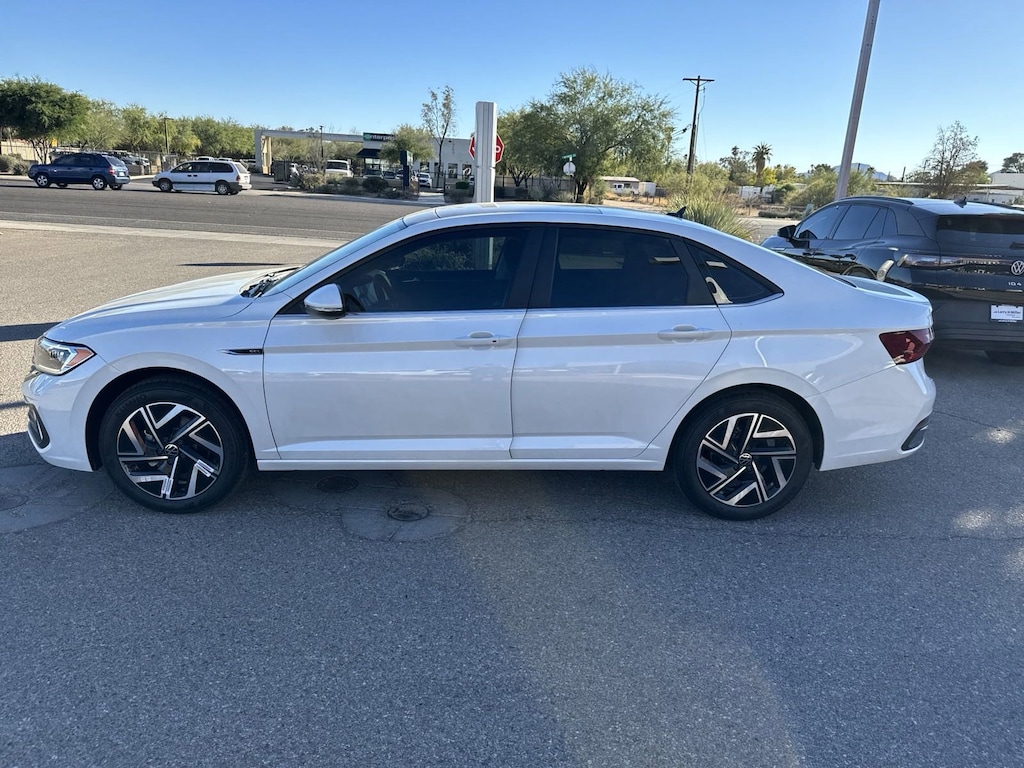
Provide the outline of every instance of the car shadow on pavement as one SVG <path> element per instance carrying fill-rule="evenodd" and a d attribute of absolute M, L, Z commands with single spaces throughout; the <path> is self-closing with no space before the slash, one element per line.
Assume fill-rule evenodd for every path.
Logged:
<path fill-rule="evenodd" d="M 8 325 L 4 326 L 0 326 L 0 342 L 20 341 L 25 340 L 35 339 L 54 326 L 58 324 L 58 320 L 53 322 Z"/>

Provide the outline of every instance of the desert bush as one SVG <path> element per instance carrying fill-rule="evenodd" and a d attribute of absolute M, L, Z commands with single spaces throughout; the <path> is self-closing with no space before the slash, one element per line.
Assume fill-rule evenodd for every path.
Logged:
<path fill-rule="evenodd" d="M 360 180 L 353 177 L 345 177 L 340 184 L 342 193 L 347 194 L 358 194 L 362 188 Z"/>
<path fill-rule="evenodd" d="M 300 176 L 298 182 L 299 188 L 305 191 L 310 191 L 314 192 L 321 191 L 325 191 L 326 186 L 326 182 L 324 174 L 316 173 L 305 173 Z"/>
<path fill-rule="evenodd" d="M 19 159 L 12 161 L 9 171 L 15 175 L 25 175 L 29 166 L 23 161 Z"/>
<path fill-rule="evenodd" d="M 704 193 L 704 194 L 677 195 L 669 200 L 669 210 L 675 210 L 687 206 L 683 218 L 747 240 L 753 240 L 753 230 L 741 220 L 734 205 L 725 194 Z"/>
<path fill-rule="evenodd" d="M 370 193 L 377 194 L 382 192 L 390 186 L 386 180 L 378 176 L 372 176 L 363 179 L 362 184 L 363 189 Z"/>
<path fill-rule="evenodd" d="M 12 160 L 6 156 L 0 154 L 0 172 L 5 173 L 9 172 L 12 164 Z"/>

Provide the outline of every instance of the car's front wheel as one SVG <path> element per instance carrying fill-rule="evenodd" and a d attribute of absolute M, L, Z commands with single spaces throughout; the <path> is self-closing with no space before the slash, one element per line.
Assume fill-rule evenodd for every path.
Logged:
<path fill-rule="evenodd" d="M 91 179 L 91 183 L 92 187 L 96 190 L 102 190 L 106 188 L 107 184 L 106 180 L 101 176 L 97 175 Z"/>
<path fill-rule="evenodd" d="M 104 467 L 115 485 L 130 498 L 142 505 L 161 512 L 180 513 L 201 511 L 223 500 L 238 485 L 250 464 L 250 449 L 239 417 L 221 396 L 207 387 L 173 377 L 159 377 L 131 386 L 114 401 L 102 419 L 99 434 L 99 450 Z"/>
<path fill-rule="evenodd" d="M 991 361 L 1000 365 L 1011 366 L 1024 366 L 1024 353 L 1003 351 L 999 350 L 987 350 L 986 354 Z"/>
<path fill-rule="evenodd" d="M 723 519 L 745 521 L 764 517 L 782 508 L 793 498 L 805 482 L 812 464 L 813 441 L 806 422 L 796 409 L 784 400 L 769 394 L 735 394 L 714 402 L 687 425 L 678 437 L 672 456 L 673 469 L 680 488 L 690 501 L 709 514 Z"/>
<path fill-rule="evenodd" d="M 171 192 L 173 188 L 172 182 L 168 179 L 161 179 L 158 184 L 158 188 L 159 188 L 161 192 Z"/>
<path fill-rule="evenodd" d="M 218 195 L 228 195 L 230 192 L 230 188 L 227 182 L 222 181 L 218 181 L 215 186 L 215 190 Z"/>
<path fill-rule="evenodd" d="M 49 186 L 51 182 L 48 174 L 42 172 L 37 174 L 34 180 L 37 185 L 42 188 L 45 188 Z"/>

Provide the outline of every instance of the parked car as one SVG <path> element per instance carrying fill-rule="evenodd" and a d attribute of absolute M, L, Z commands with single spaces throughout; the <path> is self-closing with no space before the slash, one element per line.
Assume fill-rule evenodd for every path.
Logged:
<path fill-rule="evenodd" d="M 991 360 L 1006 365 L 1024 365 L 1024 211 L 1001 206 L 967 201 L 877 197 L 853 197 L 822 207 L 798 224 L 782 228 L 762 244 L 811 265 L 832 273 L 869 277 L 909 288 L 927 297 L 933 306 L 936 342 L 947 346 L 984 350 Z"/>
<path fill-rule="evenodd" d="M 124 163 L 98 153 L 87 152 L 64 154 L 45 164 L 32 164 L 28 170 L 28 176 L 40 187 L 44 188 L 54 184 L 62 188 L 72 184 L 90 184 L 95 190 L 101 190 L 107 187 L 117 191 L 132 180 Z"/>
<path fill-rule="evenodd" d="M 416 175 L 416 180 L 419 187 L 422 188 L 430 189 L 432 186 L 430 174 L 421 172 Z"/>
<path fill-rule="evenodd" d="M 401 178 L 400 173 L 393 170 L 384 170 L 383 173 L 383 179 L 394 180 Z"/>
<path fill-rule="evenodd" d="M 251 176 L 240 164 L 233 161 L 191 161 L 181 164 L 170 170 L 156 174 L 151 183 L 163 192 L 179 191 L 194 192 L 215 192 L 221 195 L 236 194 L 240 191 L 251 189 Z"/>
<path fill-rule="evenodd" d="M 327 179 L 349 178 L 353 176 L 350 161 L 342 159 L 334 159 L 332 160 L 327 160 L 325 164 L 325 175 Z"/>
<path fill-rule="evenodd" d="M 31 374 L 23 384 L 32 443 L 46 462 L 86 472 L 104 467 L 118 488 L 140 504 L 170 513 L 205 509 L 230 494 L 253 462 L 261 470 L 416 469 L 541 469 L 670 470 L 692 503 L 716 517 L 747 520 L 775 512 L 795 496 L 813 465 L 829 470 L 903 458 L 921 447 L 935 392 L 922 360 L 930 341 L 930 305 L 913 291 L 871 280 L 833 278 L 752 244 L 673 217 L 597 207 L 523 203 L 455 206 L 413 212 L 302 266 L 206 278 L 117 300 L 53 327 L 36 344 Z"/>

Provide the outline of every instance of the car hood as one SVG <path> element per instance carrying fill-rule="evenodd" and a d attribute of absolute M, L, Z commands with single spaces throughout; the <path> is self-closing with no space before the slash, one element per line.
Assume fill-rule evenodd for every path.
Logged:
<path fill-rule="evenodd" d="M 86 337 L 129 326 L 164 325 L 186 322 L 192 324 L 217 320 L 235 315 L 251 303 L 252 299 L 239 295 L 242 288 L 265 274 L 267 270 L 255 270 L 209 277 L 145 291 L 120 298 L 75 316 L 53 327 L 45 334 L 51 339 L 65 342 L 80 341 Z"/>

